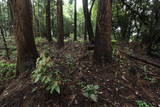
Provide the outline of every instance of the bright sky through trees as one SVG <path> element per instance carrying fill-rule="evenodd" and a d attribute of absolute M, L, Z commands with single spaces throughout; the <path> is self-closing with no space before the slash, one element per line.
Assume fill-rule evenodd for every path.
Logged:
<path fill-rule="evenodd" d="M 79 9 L 82 5 L 82 0 L 77 0 L 77 8 Z"/>
<path fill-rule="evenodd" d="M 82 8 L 82 0 L 77 0 L 77 8 L 78 10 L 81 6 Z M 70 0 L 63 0 L 68 2 Z M 0 0 L 1 3 L 2 0 Z"/>

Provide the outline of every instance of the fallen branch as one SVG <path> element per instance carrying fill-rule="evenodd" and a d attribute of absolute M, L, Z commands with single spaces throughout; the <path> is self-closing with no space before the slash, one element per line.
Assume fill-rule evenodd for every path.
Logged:
<path fill-rule="evenodd" d="M 160 64 L 158 62 L 154 61 L 152 61 L 152 60 L 148 58 L 134 53 L 128 52 L 121 50 L 119 50 L 120 52 L 131 58 L 142 61 L 143 62 L 154 66 L 160 68 Z"/>

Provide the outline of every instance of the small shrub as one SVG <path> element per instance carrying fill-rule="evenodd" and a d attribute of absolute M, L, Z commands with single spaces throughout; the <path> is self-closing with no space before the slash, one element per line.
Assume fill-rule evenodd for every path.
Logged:
<path fill-rule="evenodd" d="M 146 103 L 146 102 L 139 100 L 140 101 L 136 101 L 136 102 L 138 106 L 139 107 L 154 107 L 151 105 Z"/>
<path fill-rule="evenodd" d="M 97 102 L 98 97 L 97 93 L 98 95 L 98 91 L 99 87 L 98 85 L 88 85 L 84 87 L 82 91 L 83 91 L 83 95 L 88 98 L 94 101 L 95 102 Z"/>
<path fill-rule="evenodd" d="M 16 64 L 11 63 L 7 63 L 0 61 L 0 80 L 5 80 L 10 78 L 14 76 L 15 76 L 16 68 Z"/>
<path fill-rule="evenodd" d="M 44 38 L 40 37 L 36 37 L 35 39 L 35 43 L 38 44 L 40 44 L 44 42 Z"/>
<path fill-rule="evenodd" d="M 151 83 L 155 83 L 157 80 L 154 78 L 148 75 L 148 73 L 151 71 L 146 67 L 148 66 L 142 66 L 142 69 L 145 73 L 144 79 L 151 82 Z"/>
<path fill-rule="evenodd" d="M 73 62 L 75 62 L 73 57 L 69 54 L 67 54 L 65 55 L 66 63 L 69 67 L 70 69 L 71 67 L 71 69 L 75 67 L 77 65 Z"/>
<path fill-rule="evenodd" d="M 38 59 L 37 58 L 36 68 L 32 73 L 32 78 L 33 78 L 35 83 L 39 83 L 38 82 L 42 83 L 51 94 L 54 92 L 60 93 L 60 83 L 61 85 L 60 71 L 58 70 L 54 70 L 52 69 L 53 65 L 53 62 L 52 62 L 50 57 L 46 57 L 44 53 L 43 54 L 42 53 Z"/>
<path fill-rule="evenodd" d="M 143 66 L 142 68 L 144 72 L 148 73 L 149 72 L 150 72 L 148 68 L 146 67 L 148 66 Z"/>
<path fill-rule="evenodd" d="M 117 45 L 116 47 L 117 40 L 113 40 L 111 41 L 112 43 L 112 50 L 113 48 L 112 52 L 113 50 L 113 55 L 116 55 L 117 49 Z"/>
<path fill-rule="evenodd" d="M 0 54 L 0 56 L 5 57 L 7 56 L 7 54 L 5 50 L 3 50 Z"/>
<path fill-rule="evenodd" d="M 16 49 L 16 46 L 12 45 L 10 45 L 9 48 L 10 49 L 13 51 L 17 50 Z"/>
<path fill-rule="evenodd" d="M 155 78 L 147 76 L 146 74 L 144 78 L 144 79 L 152 83 L 156 83 L 157 81 Z"/>

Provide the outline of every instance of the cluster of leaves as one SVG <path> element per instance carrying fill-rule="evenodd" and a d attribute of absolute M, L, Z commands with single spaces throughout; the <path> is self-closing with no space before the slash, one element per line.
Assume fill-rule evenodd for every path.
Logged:
<path fill-rule="evenodd" d="M 7 54 L 5 50 L 3 50 L 0 54 L 0 56 L 5 57 L 7 56 Z"/>
<path fill-rule="evenodd" d="M 74 58 L 70 55 L 72 54 L 66 54 L 65 56 L 66 60 L 66 64 L 70 67 L 68 68 L 74 68 L 76 66 L 74 62 Z"/>
<path fill-rule="evenodd" d="M 154 107 L 151 105 L 146 103 L 146 102 L 139 100 L 140 101 L 136 101 L 136 102 L 138 106 L 139 107 Z"/>
<path fill-rule="evenodd" d="M 144 79 L 151 82 L 152 83 L 156 82 L 156 79 L 151 77 L 148 75 L 146 74 L 150 72 L 150 70 L 146 67 L 148 66 L 143 66 L 142 68 L 145 73 Z"/>
<path fill-rule="evenodd" d="M 35 43 L 38 44 L 40 44 L 44 42 L 44 38 L 40 37 L 36 37 L 35 39 Z"/>
<path fill-rule="evenodd" d="M 0 61 L 0 80 L 5 80 L 10 78 L 13 77 L 16 71 L 15 72 L 16 67 L 16 64 L 8 63 L 7 63 Z"/>
<path fill-rule="evenodd" d="M 98 91 L 99 87 L 100 86 L 96 85 L 91 84 L 93 85 L 88 85 L 84 87 L 82 91 L 84 96 L 94 101 L 95 102 L 97 102 L 98 97 L 97 93 L 98 95 Z"/>
<path fill-rule="evenodd" d="M 114 40 L 110 41 L 112 42 L 112 50 L 113 48 L 112 52 L 113 50 L 113 55 L 115 55 L 117 51 L 117 44 L 116 46 L 117 40 L 112 39 Z"/>
<path fill-rule="evenodd" d="M 46 57 L 45 53 L 43 53 L 43 55 L 42 53 L 38 59 L 37 58 L 36 68 L 32 73 L 32 78 L 33 78 L 35 83 L 41 83 L 45 86 L 47 91 L 48 91 L 52 94 L 54 92 L 60 93 L 60 83 L 61 85 L 60 71 L 58 70 L 54 70 L 52 69 L 53 65 L 53 62 L 52 62 L 50 57 Z"/>

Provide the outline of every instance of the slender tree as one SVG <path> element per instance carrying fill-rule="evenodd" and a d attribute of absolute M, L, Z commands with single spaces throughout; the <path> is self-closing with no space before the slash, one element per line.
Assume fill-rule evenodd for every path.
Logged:
<path fill-rule="evenodd" d="M 57 31 L 58 37 L 57 44 L 58 48 L 60 48 L 64 47 L 64 34 L 63 21 L 63 7 L 62 0 L 57 0 Z"/>
<path fill-rule="evenodd" d="M 91 17 L 90 13 L 88 9 L 88 0 L 83 0 L 83 6 L 85 21 L 85 25 L 86 27 L 85 28 L 87 32 L 88 32 L 89 38 L 89 40 L 92 44 L 94 41 L 94 36 L 93 29 L 91 21 Z M 86 29 L 86 28 L 87 28 L 88 29 Z"/>
<path fill-rule="evenodd" d="M 7 42 L 5 38 L 4 30 L 2 26 L 0 26 L 0 32 L 2 36 L 4 46 L 6 53 L 6 54 L 7 59 L 10 59 L 8 45 L 7 47 Z"/>
<path fill-rule="evenodd" d="M 34 67 L 35 67 L 37 56 L 38 58 L 38 53 L 36 49 L 34 38 L 32 24 L 32 16 L 31 5 L 31 1 L 29 0 L 11 0 L 12 4 L 13 17 L 14 27 L 14 34 L 16 39 L 17 51 L 17 75 L 21 72 L 23 72 L 27 70 L 32 69 Z"/>
<path fill-rule="evenodd" d="M 111 40 L 112 24 L 112 0 L 100 0 L 99 2 L 98 13 L 97 20 L 96 31 L 95 48 L 94 53 L 94 57 L 95 61 L 100 63 L 107 62 L 111 61 L 112 59 L 112 55 Z"/>
<path fill-rule="evenodd" d="M 46 37 L 49 43 L 50 42 L 52 41 L 51 32 L 51 20 L 50 7 L 51 0 L 47 0 L 46 13 L 46 26 L 47 30 Z"/>
<path fill-rule="evenodd" d="M 74 40 L 77 41 L 77 0 L 74 0 Z"/>

